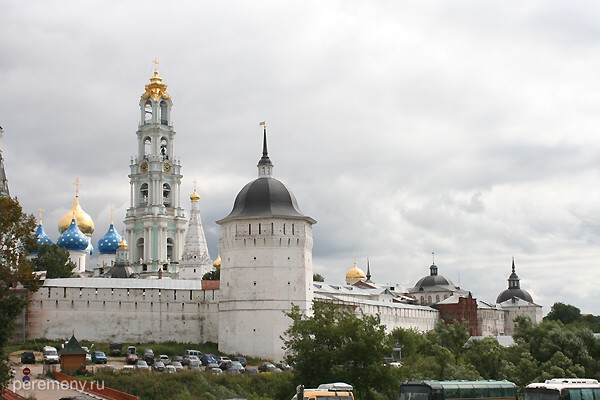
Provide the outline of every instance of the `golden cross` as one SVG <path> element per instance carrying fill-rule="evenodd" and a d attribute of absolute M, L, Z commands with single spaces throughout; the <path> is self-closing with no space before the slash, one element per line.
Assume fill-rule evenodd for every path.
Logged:
<path fill-rule="evenodd" d="M 197 181 L 195 178 L 193 182 L 194 186 L 194 192 L 196 192 Z"/>
<path fill-rule="evenodd" d="M 110 214 L 110 224 L 113 224 L 113 209 L 112 205 L 109 206 Z"/>
<path fill-rule="evenodd" d="M 75 181 L 73 183 L 76 187 L 76 196 L 80 195 L 79 194 L 79 189 L 82 185 L 81 182 L 78 177 L 77 177 Z"/>
<path fill-rule="evenodd" d="M 158 58 L 155 57 L 152 61 L 152 62 L 154 65 L 155 72 L 158 72 L 158 67 L 160 63 L 158 59 Z"/>
<path fill-rule="evenodd" d="M 40 225 L 42 224 L 43 212 L 46 210 L 43 208 L 38 208 L 39 214 L 39 223 Z"/>

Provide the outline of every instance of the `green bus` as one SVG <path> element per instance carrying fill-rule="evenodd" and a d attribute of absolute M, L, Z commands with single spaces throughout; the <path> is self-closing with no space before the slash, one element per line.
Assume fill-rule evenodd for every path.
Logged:
<path fill-rule="evenodd" d="M 543 383 L 532 383 L 526 386 L 524 393 L 526 400 L 600 400 L 600 384 L 596 379 L 573 378 L 557 378 L 548 380 Z"/>
<path fill-rule="evenodd" d="M 514 383 L 507 381 L 482 380 L 474 381 L 463 380 L 437 381 L 429 380 L 431 381 L 411 381 L 403 383 L 400 387 L 397 398 L 399 400 L 462 400 L 471 399 L 504 400 L 517 400 L 517 389 Z"/>

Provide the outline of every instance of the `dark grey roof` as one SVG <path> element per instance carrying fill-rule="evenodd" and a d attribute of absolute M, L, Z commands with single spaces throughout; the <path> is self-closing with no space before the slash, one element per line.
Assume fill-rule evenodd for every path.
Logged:
<path fill-rule="evenodd" d="M 65 345 L 63 349 L 59 351 L 60 356 L 72 354 L 83 355 L 87 354 L 87 353 L 79 344 L 77 340 L 73 335 L 66 345 Z"/>
<path fill-rule="evenodd" d="M 416 283 L 415 288 L 425 287 L 440 286 L 455 286 L 452 282 L 443 276 L 439 275 L 430 275 L 422 278 Z"/>
<path fill-rule="evenodd" d="M 526 290 L 518 288 L 509 288 L 500 293 L 497 298 L 496 303 L 501 303 L 507 300 L 509 300 L 515 297 L 531 303 L 533 303 L 532 297 Z"/>
<path fill-rule="evenodd" d="M 294 195 L 283 183 L 276 179 L 271 177 L 260 177 L 255 180 L 245 185 L 236 197 L 232 211 L 227 217 L 217 222 L 222 223 L 229 219 L 241 217 L 279 217 L 308 218 L 301 213 Z"/>
<path fill-rule="evenodd" d="M 112 278 L 133 278 L 135 274 L 133 270 L 129 265 L 124 265 L 116 264 L 106 273 Z"/>

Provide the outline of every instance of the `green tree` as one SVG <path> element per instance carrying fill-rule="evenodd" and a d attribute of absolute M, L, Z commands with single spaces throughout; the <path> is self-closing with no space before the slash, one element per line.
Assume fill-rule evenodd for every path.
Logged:
<path fill-rule="evenodd" d="M 574 306 L 565 304 L 560 302 L 555 302 L 550 311 L 543 320 L 560 321 L 564 324 L 568 324 L 576 322 L 581 320 L 581 314 L 580 309 Z"/>
<path fill-rule="evenodd" d="M 452 354 L 455 364 L 458 365 L 460 356 L 469 337 L 467 329 L 467 324 L 464 322 L 455 321 L 451 324 L 447 324 L 441 321 L 436 324 L 435 328 L 427 333 L 426 336 L 429 341 L 444 347 Z"/>
<path fill-rule="evenodd" d="M 495 338 L 487 337 L 480 340 L 473 340 L 469 341 L 465 352 L 466 359 L 471 363 L 481 376 L 484 379 L 491 379 L 495 380 L 502 379 L 502 362 L 505 358 L 505 351 Z"/>
<path fill-rule="evenodd" d="M 23 297 L 14 295 L 14 289 L 20 284 L 31 290 L 37 290 L 37 283 L 34 277 L 30 263 L 27 257 L 29 249 L 33 249 L 35 245 L 32 233 L 36 226 L 34 217 L 23 212 L 18 200 L 7 197 L 0 197 L 0 328 L 0 377 L 0 386 L 4 386 L 10 377 L 10 369 L 5 351 L 5 347 L 12 334 L 14 318 L 26 307 L 27 301 Z"/>
<path fill-rule="evenodd" d="M 73 269 L 77 266 L 70 260 L 68 251 L 55 244 L 47 244 L 40 247 L 37 256 L 31 260 L 32 263 L 36 271 L 46 271 L 46 279 L 63 278 L 68 278 L 73 276 Z"/>
<path fill-rule="evenodd" d="M 314 273 L 313 276 L 313 281 L 316 282 L 324 282 L 325 280 L 325 278 L 321 275 L 317 273 Z"/>
<path fill-rule="evenodd" d="M 294 372 L 297 381 L 309 388 L 324 382 L 346 381 L 353 384 L 358 398 L 371 399 L 377 397 L 377 393 L 391 397 L 400 382 L 395 382 L 392 368 L 382 368 L 383 357 L 392 351 L 385 333 L 385 327 L 380 324 L 379 316 L 369 316 L 357 317 L 352 310 L 330 303 L 313 301 L 312 315 L 305 314 L 296 306 L 287 314 L 293 322 L 283 336 L 285 348 L 291 353 L 286 360 L 295 367 Z"/>
<path fill-rule="evenodd" d="M 220 280 L 220 269 L 215 269 L 206 273 L 202 276 L 202 280 Z"/>
<path fill-rule="evenodd" d="M 427 346 L 427 341 L 421 332 L 414 329 L 395 328 L 389 335 L 390 344 L 394 347 L 399 347 L 401 350 L 401 356 L 403 360 L 409 362 L 415 358 L 422 356 L 423 349 Z"/>

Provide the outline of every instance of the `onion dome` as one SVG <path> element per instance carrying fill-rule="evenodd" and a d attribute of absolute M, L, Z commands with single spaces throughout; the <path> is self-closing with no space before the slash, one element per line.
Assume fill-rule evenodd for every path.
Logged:
<path fill-rule="evenodd" d="M 70 224 L 68 229 L 63 232 L 57 240 L 57 244 L 61 247 L 65 248 L 66 250 L 83 251 L 87 249 L 89 243 L 89 239 L 83 234 L 77 225 L 74 217 Z"/>
<path fill-rule="evenodd" d="M 502 303 L 506 301 L 514 298 L 518 298 L 533 304 L 532 296 L 525 290 L 520 288 L 520 280 L 515 271 L 514 257 L 512 263 L 512 272 L 508 279 L 509 284 L 507 289 L 500 293 L 497 298 L 496 303 Z"/>
<path fill-rule="evenodd" d="M 273 165 L 270 160 L 268 155 L 267 146 L 266 127 L 264 128 L 263 151 L 262 156 L 258 163 L 258 178 L 244 186 L 238 194 L 235 200 L 233 208 L 229 215 L 223 219 L 216 222 L 220 224 L 232 219 L 251 217 L 277 217 L 303 219 L 308 221 L 313 224 L 317 222 L 309 217 L 303 215 L 299 209 L 296 199 L 292 192 L 280 181 L 272 177 L 272 173 Z"/>
<path fill-rule="evenodd" d="M 104 236 L 98 241 L 98 249 L 101 254 L 116 254 L 116 251 L 122 239 L 121 235 L 116 231 L 113 224 L 111 223 L 108 230 Z"/>
<path fill-rule="evenodd" d="M 118 245 L 119 249 L 127 250 L 125 249 L 127 249 L 127 244 L 124 238 L 122 238 Z"/>
<path fill-rule="evenodd" d="M 415 288 L 422 288 L 438 286 L 454 286 L 454 284 L 448 279 L 443 276 L 438 275 L 438 268 L 434 263 L 430 267 L 430 275 L 422 278 L 416 283 Z"/>
<path fill-rule="evenodd" d="M 194 190 L 194 191 L 190 196 L 190 200 L 194 202 L 196 202 L 200 200 L 200 197 L 196 190 Z"/>
<path fill-rule="evenodd" d="M 221 265 L 221 260 L 220 253 L 217 258 L 214 260 L 213 265 L 216 269 L 220 269 Z"/>
<path fill-rule="evenodd" d="M 41 245 L 52 244 L 52 242 L 46 233 L 40 220 L 40 223 L 37 228 L 35 232 L 36 243 L 37 245 Z"/>
<path fill-rule="evenodd" d="M 352 268 L 347 271 L 346 276 L 346 280 L 347 284 L 353 284 L 359 281 L 362 281 L 366 279 L 366 275 L 364 271 L 359 268 L 358 267 L 356 261 L 354 261 L 354 264 Z"/>
<path fill-rule="evenodd" d="M 79 203 L 79 198 L 77 194 L 74 200 L 72 209 L 65 214 L 60 220 L 58 227 L 59 232 L 62 233 L 66 231 L 69 228 L 72 217 L 73 219 L 74 217 L 79 228 L 84 234 L 91 235 L 94 231 L 94 223 L 92 219 L 81 207 Z"/>

